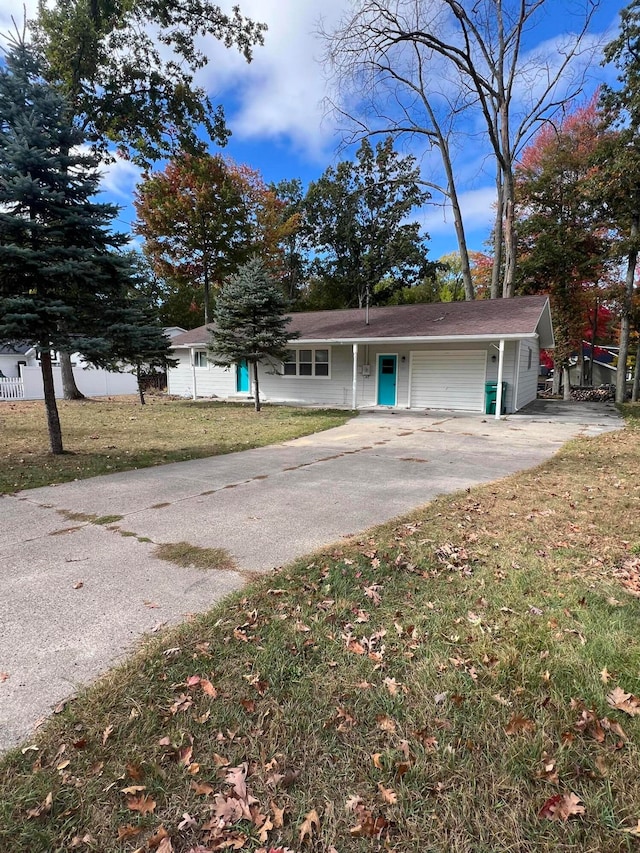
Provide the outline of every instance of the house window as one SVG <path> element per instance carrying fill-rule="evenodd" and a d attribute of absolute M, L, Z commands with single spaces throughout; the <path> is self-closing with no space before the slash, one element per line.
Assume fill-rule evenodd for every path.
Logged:
<path fill-rule="evenodd" d="M 288 350 L 283 362 L 283 371 L 285 376 L 318 377 L 329 377 L 330 373 L 330 350 L 326 348 L 322 349 L 308 349 Z"/>
<path fill-rule="evenodd" d="M 209 364 L 207 357 L 207 353 L 204 351 L 194 351 L 194 366 L 198 368 L 208 368 Z"/>

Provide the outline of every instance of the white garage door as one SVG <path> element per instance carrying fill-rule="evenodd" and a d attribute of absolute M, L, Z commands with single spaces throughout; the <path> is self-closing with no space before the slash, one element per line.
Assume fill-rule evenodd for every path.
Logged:
<path fill-rule="evenodd" d="M 486 351 L 453 351 L 411 352 L 410 399 L 410 406 L 439 409 L 484 412 L 484 387 L 486 371 Z"/>

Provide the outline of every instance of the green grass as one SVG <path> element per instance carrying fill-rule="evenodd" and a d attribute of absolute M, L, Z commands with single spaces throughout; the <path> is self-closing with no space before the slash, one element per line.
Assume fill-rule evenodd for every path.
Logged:
<path fill-rule="evenodd" d="M 171 562 L 181 567 L 194 567 L 205 570 L 221 570 L 225 571 L 237 568 L 235 561 L 226 549 L 218 548 L 204 548 L 185 542 L 177 543 L 163 543 L 156 546 L 153 553 L 157 558 Z"/>
<path fill-rule="evenodd" d="M 29 743 L 0 762 L 0 849 L 18 853 L 52 853 L 77 849 L 106 852 L 144 850 L 153 834 L 168 833 L 162 853 L 221 849 L 314 851 L 424 853 L 607 853 L 638 850 L 638 839 L 629 832 L 640 818 L 640 719 L 610 705 L 606 697 L 616 687 L 640 696 L 640 562 L 636 556 L 640 537 L 639 432 L 632 424 L 624 431 L 572 442 L 541 468 L 438 501 L 406 518 L 368 532 L 344 547 L 315 554 L 245 587 L 208 613 L 151 641 L 46 724 Z M 244 816 L 216 830 L 215 810 L 239 803 L 227 777 L 228 768 L 247 765 L 247 788 L 256 801 Z M 539 814 L 551 797 L 574 794 L 585 812 L 554 821 Z M 132 810 L 148 796 L 149 813 Z M 122 793 L 128 786 L 145 786 L 141 792 Z"/>
<path fill-rule="evenodd" d="M 7 402 L 0 404 L 0 431 L 2 435 L 0 454 L 0 494 L 108 473 L 227 453 L 284 441 L 343 424 L 354 414 L 340 411 L 267 406 L 258 414 L 248 405 L 207 402 L 178 401 L 151 395 L 143 408 L 132 398 L 71 402 L 59 401 L 59 408 L 66 454 L 54 456 L 49 453 L 44 408 L 41 402 Z"/>

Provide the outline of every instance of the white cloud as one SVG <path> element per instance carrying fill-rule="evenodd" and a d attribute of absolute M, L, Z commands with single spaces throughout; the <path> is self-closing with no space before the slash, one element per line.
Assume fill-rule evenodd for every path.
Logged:
<path fill-rule="evenodd" d="M 322 47 L 316 35 L 320 17 L 327 28 L 335 24 L 346 6 L 346 0 L 313 0 L 307 3 L 296 0 L 245 0 L 241 4 L 242 14 L 268 24 L 264 46 L 255 48 L 253 61 L 248 65 L 235 49 L 227 50 L 218 45 L 211 46 L 211 62 L 198 77 L 215 98 L 231 90 L 239 105 L 235 113 L 229 115 L 229 123 L 235 135 L 242 139 L 289 140 L 297 148 L 316 159 L 321 158 L 327 147 L 335 145 L 335 127 L 330 120 L 325 121 L 322 102 L 325 92 L 323 73 L 320 63 Z"/>
<path fill-rule="evenodd" d="M 104 164 L 99 168 L 102 176 L 101 186 L 101 190 L 114 196 L 116 203 L 119 198 L 129 203 L 135 187 L 142 175 L 142 170 L 137 166 L 129 161 L 124 160 L 116 157 L 115 162 Z"/>

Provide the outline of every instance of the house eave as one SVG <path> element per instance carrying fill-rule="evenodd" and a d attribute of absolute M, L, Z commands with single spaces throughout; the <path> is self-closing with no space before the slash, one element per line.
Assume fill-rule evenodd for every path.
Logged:
<path fill-rule="evenodd" d="M 288 342 L 293 346 L 306 345 L 346 345 L 405 344 L 454 343 L 477 343 L 492 343 L 500 340 L 509 341 L 515 341 L 532 338 L 538 338 L 537 332 L 523 332 L 521 333 L 502 333 L 479 335 L 413 336 L 370 337 L 330 338 L 295 338 Z M 209 346 L 209 341 L 195 342 L 174 345 L 172 349 L 180 349 L 189 350 L 193 348 L 200 348 Z"/>

